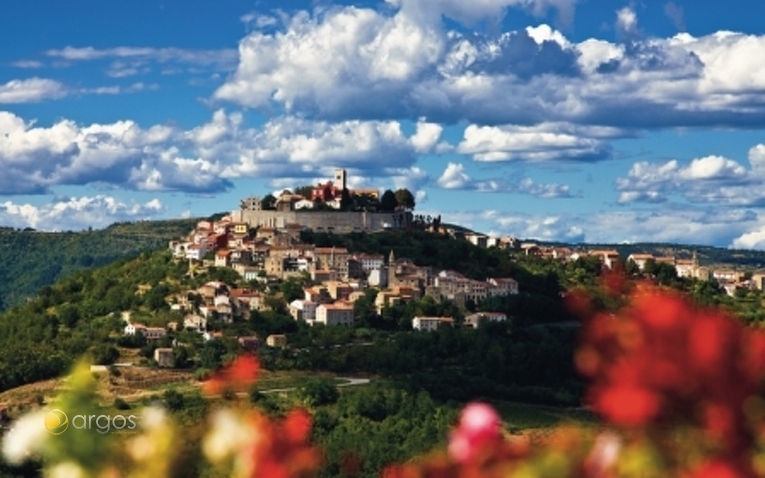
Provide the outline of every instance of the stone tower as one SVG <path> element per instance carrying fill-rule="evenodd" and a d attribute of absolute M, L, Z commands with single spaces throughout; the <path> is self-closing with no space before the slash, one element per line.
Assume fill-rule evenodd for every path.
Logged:
<path fill-rule="evenodd" d="M 395 256 L 393 250 L 391 250 L 389 255 L 388 262 L 388 288 L 393 288 L 396 284 L 396 277 Z"/>
<path fill-rule="evenodd" d="M 346 185 L 346 170 L 339 168 L 334 169 L 334 180 L 333 182 L 334 186 L 340 190 L 345 190 L 347 186 Z"/>

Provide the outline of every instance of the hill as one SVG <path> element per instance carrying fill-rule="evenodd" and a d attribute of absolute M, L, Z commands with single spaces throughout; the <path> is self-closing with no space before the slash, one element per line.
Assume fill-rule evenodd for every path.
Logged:
<path fill-rule="evenodd" d="M 9 228 L 0 229 L 0 283 L 4 284 L 0 292 L 0 310 L 21 304 L 45 286 L 54 284 L 58 280 L 83 269 L 103 266 L 122 258 L 134 256 L 144 251 L 156 249 L 185 234 L 194 227 L 197 219 L 173 220 L 118 223 L 101 230 L 92 230 L 77 232 L 38 232 L 30 229 L 16 230 Z"/>
<path fill-rule="evenodd" d="M 627 258 L 630 254 L 647 253 L 656 256 L 673 256 L 683 259 L 691 258 L 693 253 L 697 254 L 699 261 L 702 265 L 713 267 L 731 267 L 743 269 L 765 269 L 765 251 L 721 248 L 712 246 L 668 243 L 572 243 L 540 241 L 529 239 L 521 242 L 537 243 L 544 246 L 563 247 L 574 249 L 612 249 L 617 251 L 623 258 Z"/>

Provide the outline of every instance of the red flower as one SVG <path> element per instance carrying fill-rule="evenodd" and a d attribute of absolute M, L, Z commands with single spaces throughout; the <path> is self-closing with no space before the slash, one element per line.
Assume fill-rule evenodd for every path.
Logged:
<path fill-rule="evenodd" d="M 218 395 L 227 389 L 237 391 L 245 391 L 254 384 L 259 374 L 260 366 L 256 357 L 248 354 L 244 354 L 239 356 L 229 365 L 216 373 L 203 383 L 204 392 L 210 395 Z"/>
<path fill-rule="evenodd" d="M 616 386 L 607 388 L 598 394 L 594 405 L 597 411 L 603 415 L 605 419 L 617 425 L 628 426 L 638 426 L 643 425 L 656 418 L 660 410 L 661 402 L 660 398 L 657 394 L 646 389 L 628 385 Z"/>

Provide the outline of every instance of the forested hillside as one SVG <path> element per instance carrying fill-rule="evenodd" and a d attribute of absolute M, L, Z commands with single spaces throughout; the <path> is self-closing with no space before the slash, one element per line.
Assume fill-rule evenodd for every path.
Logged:
<path fill-rule="evenodd" d="M 102 230 L 48 233 L 29 230 L 0 229 L 0 283 L 4 284 L 0 291 L 0 310 L 21 304 L 28 298 L 34 296 L 41 288 L 82 269 L 103 266 L 121 258 L 134 256 L 144 251 L 160 248 L 169 241 L 186 234 L 194 227 L 195 219 L 149 221 L 130 223 L 118 223 Z"/>

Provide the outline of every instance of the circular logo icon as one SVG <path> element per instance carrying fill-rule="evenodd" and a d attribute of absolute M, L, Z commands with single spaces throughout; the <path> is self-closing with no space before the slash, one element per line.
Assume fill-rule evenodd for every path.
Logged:
<path fill-rule="evenodd" d="M 69 424 L 67 415 L 62 411 L 56 409 L 49 412 L 46 416 L 44 420 L 45 426 L 50 433 L 54 435 L 59 435 L 63 433 L 67 430 Z"/>

